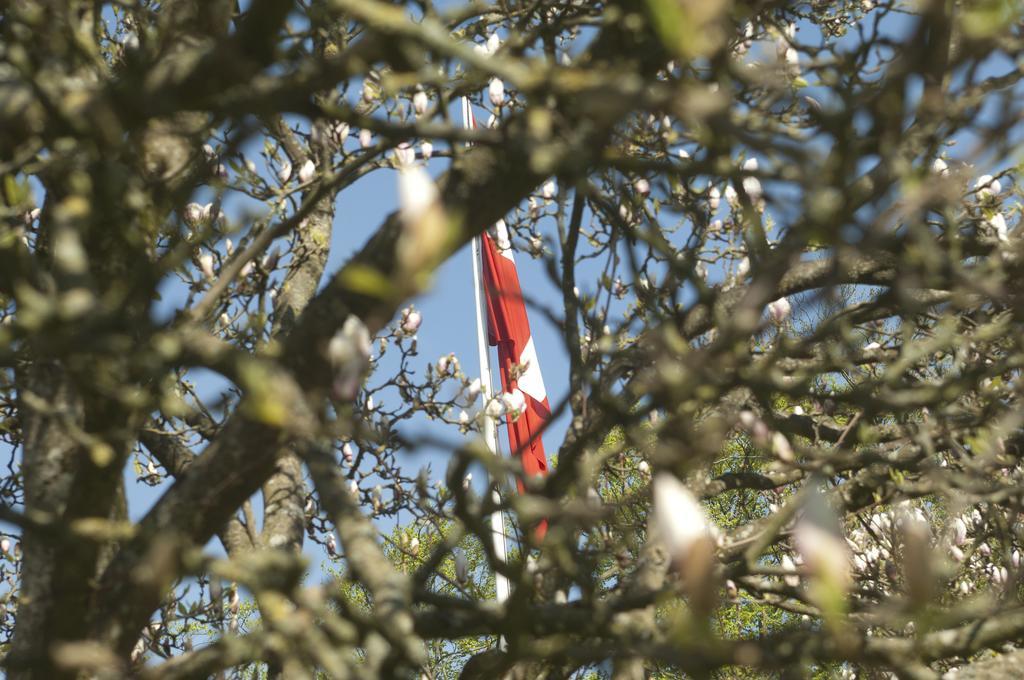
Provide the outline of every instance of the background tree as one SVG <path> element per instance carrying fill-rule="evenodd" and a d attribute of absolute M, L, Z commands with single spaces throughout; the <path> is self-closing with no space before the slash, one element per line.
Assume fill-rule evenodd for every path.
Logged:
<path fill-rule="evenodd" d="M 23 1 L 0 4 L 0 412 L 7 473 L 1 486 L 4 669 L 10 677 L 415 677 L 936 677 L 964 666 L 964 676 L 989 677 L 1014 667 L 1024 635 L 1020 560 L 1024 441 L 1020 371 L 1024 358 L 1024 264 L 1017 179 L 1022 104 L 1020 7 L 1008 0 L 802 3 L 660 0 L 593 2 L 389 3 L 372 0 Z M 407 301 L 429 289 L 433 272 L 475 235 L 504 217 L 515 249 L 543 262 L 553 286 L 528 288 L 533 313 L 561 328 L 566 356 L 567 398 L 552 406 L 569 424 L 548 436 L 555 471 L 517 496 L 506 483 L 517 463 L 490 455 L 477 435 L 487 405 L 454 354 L 428 364 L 417 352 L 422 314 Z M 376 200 L 353 185 L 371 173 L 397 173 L 400 203 L 342 267 L 328 266 L 332 237 L 351 202 Z M 522 528 L 548 517 L 551 527 L 541 545 L 523 530 L 507 564 L 496 564 L 486 516 L 500 507 Z M 462 95 L 493 114 L 487 125 L 468 131 L 452 116 Z M 409 463 L 412 450 L 444 446 L 444 474 Z M 491 600 L 495 568 L 510 577 L 515 593 L 501 606 Z M 503 481 L 500 504 L 482 491 L 481 476 Z M 459 439 L 434 439 L 420 427 L 428 418 Z M 155 488 L 152 507 L 137 508 L 141 485 Z M 328 574 L 309 569 L 318 554 L 335 561 Z"/>

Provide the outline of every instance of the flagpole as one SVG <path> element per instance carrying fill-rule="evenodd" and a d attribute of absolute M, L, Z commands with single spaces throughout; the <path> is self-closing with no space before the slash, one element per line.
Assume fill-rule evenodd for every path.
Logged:
<path fill-rule="evenodd" d="M 494 456 L 499 455 L 496 422 L 487 412 L 486 407 L 493 395 L 491 377 L 489 344 L 486 333 L 486 299 L 483 294 L 482 277 L 481 236 L 472 238 L 473 282 L 476 315 L 476 325 L 481 387 L 483 436 L 489 449 Z M 507 541 L 503 514 L 499 509 L 491 514 L 490 520 L 495 554 L 497 561 L 503 564 L 507 562 Z M 496 599 L 499 604 L 507 600 L 510 594 L 510 583 L 504 575 L 495 569 Z M 463 124 L 467 128 L 473 127 L 472 111 L 468 99 L 463 96 L 462 101 Z M 497 502 L 501 502 L 496 487 L 492 492 L 492 498 Z"/>
<path fill-rule="evenodd" d="M 474 295 L 476 303 L 476 318 L 478 349 L 480 368 L 481 392 L 484 408 L 482 413 L 483 423 L 483 434 L 488 447 L 493 455 L 499 455 L 495 420 L 486 412 L 486 406 L 492 397 L 492 393 L 489 347 L 486 335 L 486 323 L 484 319 L 486 301 L 482 293 L 480 236 L 472 239 L 474 288 Z M 507 547 L 503 513 L 499 509 L 491 514 L 490 520 L 495 553 L 497 560 L 502 563 L 507 562 Z M 496 570 L 496 599 L 500 603 L 508 599 L 510 592 L 510 585 L 508 579 Z M 491 492 L 495 501 L 501 501 L 496 489 Z"/>

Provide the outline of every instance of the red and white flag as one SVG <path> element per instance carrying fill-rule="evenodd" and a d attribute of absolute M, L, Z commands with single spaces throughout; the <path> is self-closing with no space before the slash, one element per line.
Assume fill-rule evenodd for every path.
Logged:
<path fill-rule="evenodd" d="M 525 304 L 506 226 L 500 219 L 490 230 L 481 235 L 483 286 L 487 309 L 489 344 L 498 348 L 499 369 L 503 391 L 501 398 L 505 405 L 509 442 L 512 455 L 519 458 L 527 475 L 542 476 L 548 473 L 548 464 L 540 434 L 550 417 L 550 409 L 530 328 Z M 464 122 L 469 129 L 477 126 L 469 100 L 465 96 L 462 100 Z M 547 522 L 542 520 L 535 529 L 535 536 L 540 541 L 546 532 Z M 524 491 L 523 480 L 518 479 L 519 493 Z"/>
<path fill-rule="evenodd" d="M 530 327 L 518 275 L 505 224 L 500 219 L 490 232 L 482 235 L 483 275 L 488 314 L 488 330 L 490 344 L 498 348 L 499 370 L 506 404 L 509 442 L 512 453 L 520 458 L 525 472 L 530 475 L 546 475 L 548 468 L 540 433 L 550 418 L 550 408 Z M 520 492 L 524 488 L 520 481 Z"/>

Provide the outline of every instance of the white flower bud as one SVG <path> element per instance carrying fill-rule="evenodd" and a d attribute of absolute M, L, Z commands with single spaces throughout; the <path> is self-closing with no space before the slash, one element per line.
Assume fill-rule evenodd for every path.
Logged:
<path fill-rule="evenodd" d="M 465 426 L 470 422 L 470 417 L 465 410 L 460 410 L 458 416 L 458 420 L 459 424 Z"/>
<path fill-rule="evenodd" d="M 975 188 L 979 197 L 983 199 L 988 199 L 1001 192 L 1002 187 L 1000 181 L 994 178 L 990 175 L 986 174 L 979 177 L 975 184 Z"/>
<path fill-rule="evenodd" d="M 365 102 L 370 103 L 377 97 L 377 87 L 368 79 L 364 81 L 362 91 L 362 97 Z"/>
<path fill-rule="evenodd" d="M 525 396 L 523 392 L 516 387 L 510 392 L 504 393 L 501 397 L 507 412 L 514 414 L 520 413 L 524 410 L 526 405 Z"/>
<path fill-rule="evenodd" d="M 488 403 L 485 410 L 487 416 L 493 419 L 500 417 L 504 412 L 504 406 L 501 400 L 493 397 Z"/>
<path fill-rule="evenodd" d="M 949 172 L 947 163 L 941 158 L 937 158 L 933 160 L 931 167 L 932 172 L 941 176 L 947 176 Z"/>
<path fill-rule="evenodd" d="M 373 143 L 373 134 L 371 130 L 367 129 L 361 129 L 358 136 L 361 148 L 365 149 L 371 147 Z"/>
<path fill-rule="evenodd" d="M 546 200 L 550 200 L 554 197 L 556 192 L 556 188 L 554 180 L 550 180 L 543 184 L 541 192 L 542 197 Z"/>
<path fill-rule="evenodd" d="M 474 402 L 481 392 L 482 386 L 481 382 L 479 378 L 474 378 L 470 383 L 467 389 L 467 397 L 470 402 Z"/>
<path fill-rule="evenodd" d="M 648 180 L 644 178 L 638 178 L 634 183 L 634 188 L 637 193 L 642 196 L 647 196 L 650 192 L 650 184 Z"/>
<path fill-rule="evenodd" d="M 736 274 L 737 279 L 744 280 L 749 273 L 750 269 L 750 261 L 748 257 L 743 257 L 737 265 Z"/>
<path fill-rule="evenodd" d="M 653 508 L 658 531 L 671 558 L 677 562 L 685 561 L 698 544 L 710 540 L 709 522 L 702 507 L 690 491 L 673 474 L 659 473 L 653 480 Z"/>
<path fill-rule="evenodd" d="M 401 168 L 411 166 L 415 160 L 415 152 L 408 142 L 400 142 L 394 150 L 395 162 L 396 167 Z"/>
<path fill-rule="evenodd" d="M 9 538 L 5 537 L 0 540 L 0 551 L 4 554 L 10 553 L 9 552 L 11 544 Z"/>
<path fill-rule="evenodd" d="M 464 553 L 459 549 L 455 554 L 455 571 L 456 579 L 459 584 L 464 586 L 468 581 L 468 561 Z"/>
<path fill-rule="evenodd" d="M 650 467 L 649 463 L 645 460 L 641 460 L 637 465 L 637 469 L 640 474 L 647 477 L 650 473 Z"/>
<path fill-rule="evenodd" d="M 709 208 L 712 213 L 716 212 L 719 208 L 720 204 L 721 196 L 720 190 L 715 186 L 711 186 L 708 192 L 708 204 Z"/>
<path fill-rule="evenodd" d="M 797 567 L 789 555 L 783 555 L 781 562 L 781 568 L 789 572 L 795 572 Z M 794 573 L 783 577 L 785 583 L 790 587 L 795 587 L 799 586 L 800 580 L 800 576 Z"/>
<path fill-rule="evenodd" d="M 417 116 L 421 116 L 426 112 L 429 101 L 427 94 L 423 91 L 418 91 L 413 95 L 412 102 L 414 111 Z"/>
<path fill-rule="evenodd" d="M 349 135 L 350 131 L 350 127 L 347 123 L 338 121 L 334 124 L 331 132 L 332 140 L 338 147 L 342 146 Z"/>
<path fill-rule="evenodd" d="M 774 432 L 772 436 L 772 451 L 782 462 L 793 462 L 795 459 L 794 452 L 787 438 L 780 432 Z"/>
<path fill-rule="evenodd" d="M 278 167 L 277 176 L 282 185 L 287 183 L 291 176 L 292 172 L 292 164 L 286 160 Z"/>
<path fill-rule="evenodd" d="M 424 161 L 429 160 L 432 156 L 433 150 L 433 146 L 431 142 L 425 140 L 420 144 L 421 155 Z"/>
<path fill-rule="evenodd" d="M 316 166 L 312 160 L 306 160 L 300 169 L 298 177 L 300 183 L 305 184 L 309 182 L 314 178 L 316 171 Z"/>
<path fill-rule="evenodd" d="M 489 84 L 488 89 L 489 99 L 492 105 L 496 107 L 500 106 L 504 103 L 505 97 L 505 90 L 503 81 L 498 78 L 492 78 Z"/>
<path fill-rule="evenodd" d="M 501 45 L 501 40 L 496 32 L 489 35 L 486 42 L 486 50 L 487 54 L 492 55 L 498 51 Z"/>
<path fill-rule="evenodd" d="M 992 217 L 987 220 L 987 224 L 994 232 L 999 241 L 1006 243 L 1008 240 L 1008 229 L 1006 221 L 1002 213 L 996 212 Z"/>
<path fill-rule="evenodd" d="M 211 280 L 215 277 L 214 266 L 214 261 L 212 255 L 208 253 L 204 253 L 198 258 L 201 271 L 207 280 Z"/>

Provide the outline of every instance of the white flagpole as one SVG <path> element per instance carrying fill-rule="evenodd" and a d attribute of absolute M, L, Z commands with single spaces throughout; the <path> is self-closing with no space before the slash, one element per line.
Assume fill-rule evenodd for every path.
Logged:
<path fill-rule="evenodd" d="M 499 455 L 496 424 L 493 418 L 487 414 L 486 407 L 493 395 L 491 377 L 489 344 L 486 334 L 486 300 L 483 293 L 482 278 L 481 237 L 472 238 L 473 277 L 478 351 L 480 370 L 483 428 L 484 438 L 492 454 Z M 490 518 L 495 554 L 498 561 L 504 564 L 507 560 L 507 542 L 503 513 L 497 511 L 492 513 Z M 504 575 L 496 571 L 496 600 L 500 603 L 506 601 L 510 594 L 510 583 Z M 462 101 L 464 127 L 471 128 L 472 113 L 468 99 L 463 96 Z M 500 501 L 497 490 L 493 490 L 494 501 Z"/>

